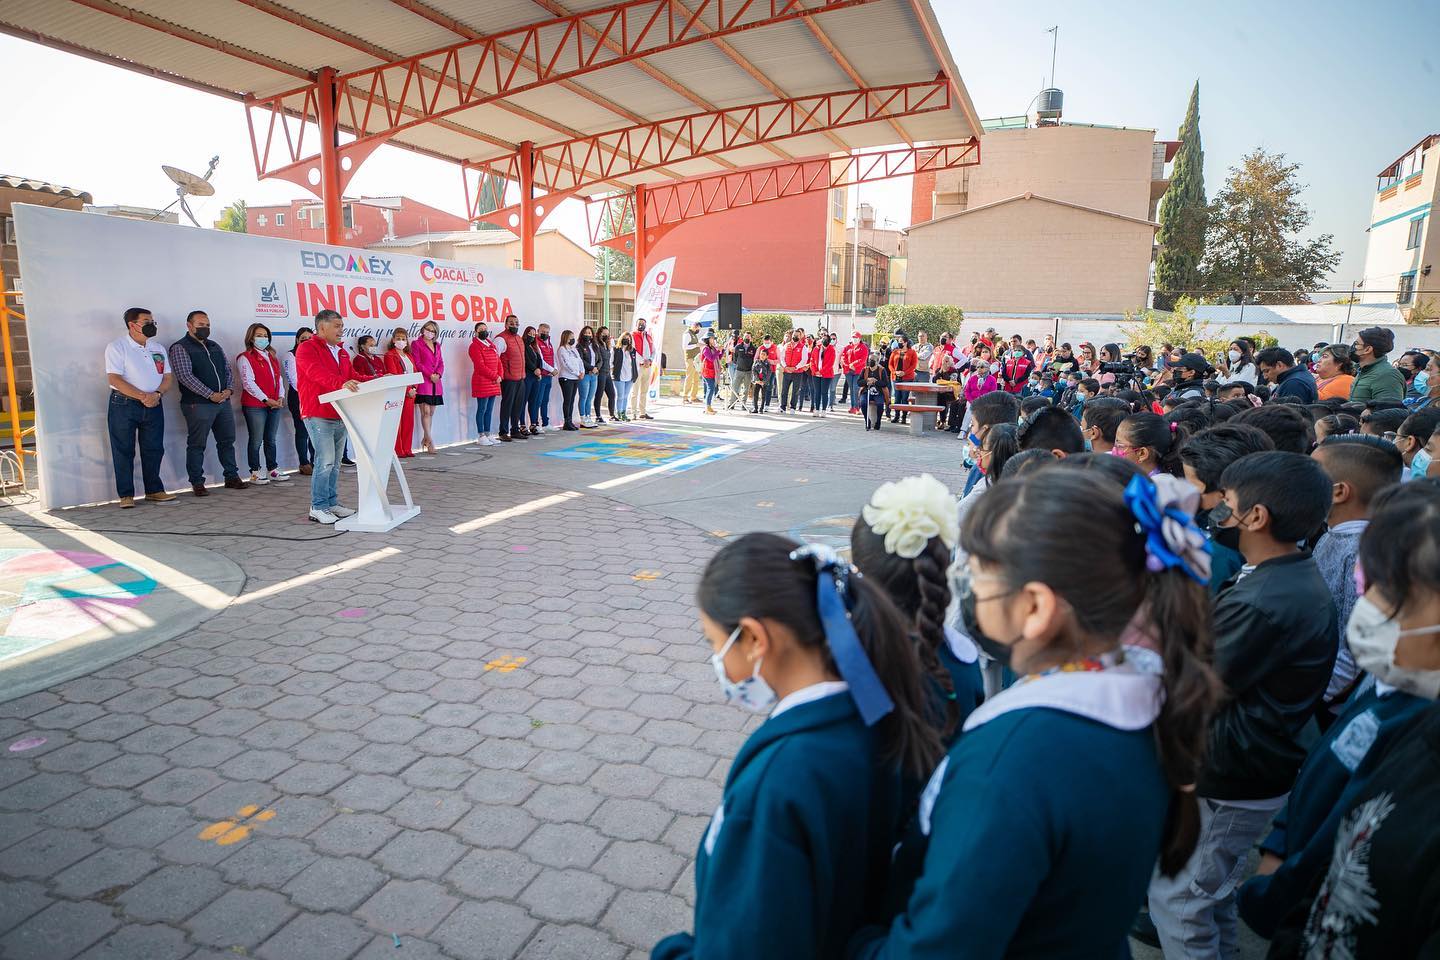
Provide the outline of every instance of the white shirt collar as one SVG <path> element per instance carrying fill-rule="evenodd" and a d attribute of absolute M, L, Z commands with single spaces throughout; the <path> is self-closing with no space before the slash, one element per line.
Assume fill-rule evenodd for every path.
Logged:
<path fill-rule="evenodd" d="M 844 681 L 824 681 L 798 689 L 780 700 L 769 715 L 773 718 L 794 707 L 840 693 L 848 691 L 848 683 Z"/>
<path fill-rule="evenodd" d="M 944 628 L 944 635 L 948 646 L 954 656 L 962 663 L 975 663 L 978 659 L 979 653 L 978 648 L 972 639 L 947 624 Z"/>
<path fill-rule="evenodd" d="M 1049 708 L 1091 719 L 1119 730 L 1134 731 L 1150 726 L 1158 717 L 1163 701 L 1162 677 L 1137 665 L 1133 659 L 1105 671 L 1058 673 L 1038 677 L 1000 692 L 975 709 L 965 721 L 963 731 L 968 732 L 1006 713 L 1029 708 Z"/>

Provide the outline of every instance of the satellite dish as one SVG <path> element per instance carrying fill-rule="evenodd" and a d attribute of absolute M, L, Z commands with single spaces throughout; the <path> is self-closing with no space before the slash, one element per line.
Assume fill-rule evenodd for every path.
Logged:
<path fill-rule="evenodd" d="M 178 202 L 181 209 L 194 225 L 201 226 L 187 203 L 187 197 L 206 197 L 213 196 L 215 192 L 214 186 L 209 181 L 219 163 L 218 155 L 211 158 L 206 174 L 202 177 L 171 165 L 162 165 L 161 169 L 170 180 L 177 185 L 176 194 L 177 199 L 165 208 L 167 211 Z"/>

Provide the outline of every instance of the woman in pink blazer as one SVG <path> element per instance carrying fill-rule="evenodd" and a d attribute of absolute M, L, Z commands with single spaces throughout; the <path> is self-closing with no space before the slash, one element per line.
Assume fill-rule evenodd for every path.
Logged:
<path fill-rule="evenodd" d="M 443 392 L 442 381 L 444 370 L 444 363 L 438 338 L 438 326 L 433 320 L 425 323 L 421 329 L 421 336 L 410 344 L 410 356 L 417 370 L 422 376 L 422 381 L 416 389 L 415 404 L 420 414 L 423 449 L 433 455 L 436 451 L 431 434 L 431 425 L 435 407 L 443 405 Z"/>
<path fill-rule="evenodd" d="M 972 374 L 964 386 L 964 396 L 967 404 L 984 394 L 995 391 L 998 387 L 997 379 L 990 371 L 989 364 L 982 360 L 974 360 L 972 364 Z"/>

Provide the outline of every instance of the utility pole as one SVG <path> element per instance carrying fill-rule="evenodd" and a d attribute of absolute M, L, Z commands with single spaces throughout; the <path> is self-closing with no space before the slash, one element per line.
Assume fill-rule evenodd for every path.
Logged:
<path fill-rule="evenodd" d="M 859 291 L 858 285 L 859 269 L 859 244 L 860 212 L 859 187 L 857 182 L 855 189 L 855 206 L 854 227 L 855 231 L 853 253 L 851 295 L 851 331 L 851 335 L 859 327 L 857 318 Z"/>
<path fill-rule="evenodd" d="M 1052 33 L 1053 37 L 1052 44 L 1052 69 L 1050 77 L 1050 87 L 1054 88 L 1055 76 L 1056 55 L 1058 48 L 1058 25 L 1056 25 L 1046 31 Z"/>

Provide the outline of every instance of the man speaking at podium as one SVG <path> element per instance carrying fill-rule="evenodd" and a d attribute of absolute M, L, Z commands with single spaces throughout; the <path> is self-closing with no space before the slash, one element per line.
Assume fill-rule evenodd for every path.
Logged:
<path fill-rule="evenodd" d="M 355 512 L 339 504 L 337 490 L 339 465 L 346 443 L 346 428 L 332 405 L 319 402 L 319 396 L 343 388 L 356 392 L 360 386 L 354 377 L 350 356 L 342 344 L 343 318 L 334 310 L 322 310 L 315 317 L 315 335 L 300 345 L 295 352 L 301 415 L 314 447 L 309 520 L 329 525 Z"/>

